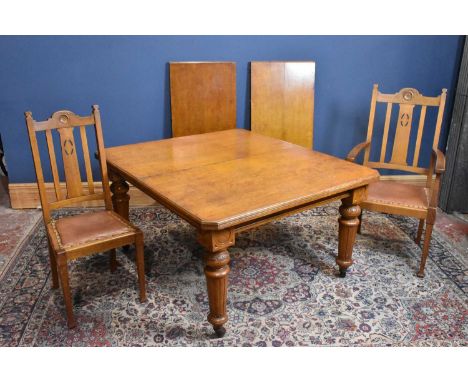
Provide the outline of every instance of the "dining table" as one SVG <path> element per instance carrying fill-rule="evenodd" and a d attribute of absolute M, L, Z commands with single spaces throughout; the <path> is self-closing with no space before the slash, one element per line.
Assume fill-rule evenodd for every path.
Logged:
<path fill-rule="evenodd" d="M 360 204 L 366 197 L 368 185 L 380 178 L 377 171 L 321 152 L 308 149 L 282 140 L 261 135 L 242 128 L 221 131 L 145 142 L 106 148 L 105 153 L 111 181 L 112 202 L 115 211 L 128 220 L 129 216 L 129 183 L 143 192 L 193 226 L 197 232 L 197 240 L 205 249 L 204 266 L 209 304 L 208 320 L 218 337 L 225 336 L 225 325 L 228 320 L 227 303 L 229 265 L 230 261 L 229 248 L 235 245 L 236 235 L 242 232 L 305 210 L 340 200 L 338 223 L 337 275 L 345 278 L 347 270 L 352 264 L 352 252 L 361 212 Z"/>

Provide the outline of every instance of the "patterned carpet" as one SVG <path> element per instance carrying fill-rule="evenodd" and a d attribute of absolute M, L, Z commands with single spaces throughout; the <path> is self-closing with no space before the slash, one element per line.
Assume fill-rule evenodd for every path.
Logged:
<path fill-rule="evenodd" d="M 196 242 L 194 230 L 162 207 L 131 209 L 131 219 L 144 230 L 148 301 L 143 304 L 139 304 L 133 255 L 117 254 L 121 267 L 112 275 L 108 269 L 108 256 L 101 254 L 75 261 L 70 268 L 78 327 L 74 330 L 67 330 L 61 291 L 51 290 L 46 237 L 42 223 L 37 227 L 2 276 L 0 282 L 0 346 L 328 346 L 466 346 L 468 342 L 468 271 L 466 253 L 462 253 L 436 233 L 433 237 L 430 257 L 426 269 L 426 278 L 421 280 L 415 276 L 421 252 L 413 240 L 417 224 L 414 220 L 371 213 L 364 213 L 363 234 L 357 237 L 354 254 L 355 263 L 345 279 L 338 278 L 335 262 L 337 243 L 337 206 L 327 206 L 300 214 L 240 235 L 231 251 L 231 267 L 228 304 L 229 319 L 226 336 L 222 339 L 215 338 L 206 318 L 208 306 L 202 263 L 202 250 Z"/>

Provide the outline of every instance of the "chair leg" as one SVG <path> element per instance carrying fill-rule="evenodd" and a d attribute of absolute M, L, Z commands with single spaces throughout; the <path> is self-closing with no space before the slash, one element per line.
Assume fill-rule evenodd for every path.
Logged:
<path fill-rule="evenodd" d="M 73 310 L 72 298 L 69 284 L 68 265 L 67 260 L 65 255 L 58 255 L 57 258 L 59 274 L 63 293 L 66 310 L 68 326 L 69 330 L 76 326 Z"/>
<path fill-rule="evenodd" d="M 56 256 L 49 241 L 48 245 L 50 262 L 51 267 L 52 281 L 52 289 L 56 289 L 59 287 L 59 283 L 57 265 Z"/>
<path fill-rule="evenodd" d="M 431 237 L 433 226 L 433 224 L 430 224 L 426 223 L 425 235 L 424 240 L 424 245 L 423 245 L 421 261 L 419 270 L 417 274 L 418 277 L 424 277 L 424 271 L 427 258 L 429 251 L 429 249 Z"/>
<path fill-rule="evenodd" d="M 116 249 L 112 249 L 111 251 L 110 249 L 110 269 L 111 273 L 114 273 L 116 271 L 118 264 L 116 256 Z"/>
<path fill-rule="evenodd" d="M 361 209 L 361 212 L 358 218 L 359 220 L 358 228 L 357 229 L 357 233 L 360 234 L 361 234 L 361 226 L 363 213 Z"/>
<path fill-rule="evenodd" d="M 145 270 L 144 272 L 144 248 L 143 235 L 141 234 L 137 234 L 135 243 L 136 249 L 136 262 L 138 277 L 139 286 L 140 294 L 140 301 L 145 302 L 147 298 L 146 295 Z"/>
<path fill-rule="evenodd" d="M 420 242 L 423 230 L 425 221 L 425 219 L 420 219 L 416 238 L 415 240 L 416 244 L 420 245 Z"/>

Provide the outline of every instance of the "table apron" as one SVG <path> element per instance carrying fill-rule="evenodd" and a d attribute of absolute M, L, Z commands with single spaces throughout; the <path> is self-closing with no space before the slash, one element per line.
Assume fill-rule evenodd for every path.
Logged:
<path fill-rule="evenodd" d="M 268 223 L 272 221 L 276 221 L 288 216 L 292 215 L 326 204 L 345 198 L 350 196 L 350 192 L 344 192 L 330 196 L 301 205 L 293 207 L 280 211 L 276 212 L 276 213 L 252 220 L 232 227 L 236 233 L 238 233 L 252 229 Z"/>

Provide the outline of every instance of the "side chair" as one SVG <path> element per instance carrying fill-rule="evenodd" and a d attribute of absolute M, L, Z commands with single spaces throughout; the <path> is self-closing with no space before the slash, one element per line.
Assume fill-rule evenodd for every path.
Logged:
<path fill-rule="evenodd" d="M 68 328 L 76 327 L 69 283 L 68 261 L 100 252 L 110 251 L 110 269 L 113 273 L 117 267 L 116 248 L 134 243 L 136 247 L 136 262 L 139 285 L 139 295 L 141 303 L 146 300 L 146 293 L 144 269 L 143 235 L 141 231 L 113 211 L 110 193 L 99 107 L 94 105 L 90 116 L 79 116 L 70 111 L 64 110 L 55 112 L 47 121 L 35 121 L 30 111 L 25 113 L 26 121 L 36 174 L 44 222 L 47 233 L 52 279 L 52 288 L 58 288 L 60 279 L 66 309 Z M 50 215 L 53 210 L 81 202 L 103 200 L 106 209 L 55 219 Z M 48 200 L 37 137 L 41 133 L 45 133 L 55 192 L 55 200 Z M 100 174 L 102 179 L 102 192 L 95 192 L 86 131 L 86 126 L 93 126 L 99 159 Z M 88 192 L 85 191 L 82 183 L 74 132 L 76 126 L 79 130 L 87 180 Z M 65 177 L 66 192 L 64 196 L 57 165 L 53 135 L 58 135 Z"/>
<path fill-rule="evenodd" d="M 423 277 L 431 239 L 432 230 L 435 223 L 441 176 L 445 169 L 445 156 L 438 148 L 438 144 L 446 99 L 446 88 L 438 97 L 428 97 L 421 94 L 415 88 L 404 88 L 394 94 L 385 94 L 380 92 L 376 83 L 373 88 L 370 110 L 367 137 L 366 141 L 355 146 L 349 153 L 347 157 L 348 161 L 354 162 L 361 151 L 364 151 L 363 165 L 373 168 L 398 170 L 427 176 L 425 187 L 397 182 L 381 181 L 369 185 L 367 199 L 361 204 L 361 208 L 373 211 L 413 217 L 419 219 L 419 225 L 415 241 L 419 245 L 425 224 L 425 233 L 420 266 L 417 275 Z M 429 168 L 418 167 L 418 163 L 427 109 L 429 107 L 437 108 L 437 116 L 432 144 L 432 151 Z M 382 141 L 378 140 L 377 145 L 381 142 L 379 159 L 372 162 L 370 158 L 371 146 L 373 146 L 373 132 L 376 107 L 377 103 L 387 104 Z M 408 157 L 412 125 L 414 113 L 416 106 L 420 111 L 412 161 L 408 164 Z M 389 135 L 394 136 L 391 155 L 387 154 L 387 144 L 393 105 L 398 105 L 398 116 L 394 133 Z M 359 219 L 361 225 L 362 212 Z M 357 232 L 360 233 L 360 224 Z"/>

